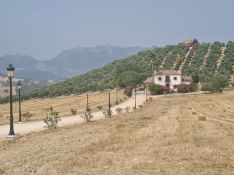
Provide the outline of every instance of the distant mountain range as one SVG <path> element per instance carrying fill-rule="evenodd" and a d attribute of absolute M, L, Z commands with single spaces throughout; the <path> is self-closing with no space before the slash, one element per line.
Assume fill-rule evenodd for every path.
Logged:
<path fill-rule="evenodd" d="M 68 78 L 85 73 L 86 72 L 95 68 L 102 67 L 102 66 L 115 60 L 135 54 L 146 49 L 147 48 L 141 47 L 121 47 L 108 45 L 106 46 L 84 47 L 78 47 L 68 50 L 63 51 L 56 57 L 50 60 L 44 61 L 40 61 L 30 56 L 22 55 L 6 55 L 0 58 L 0 73 L 5 74 L 5 70 L 8 64 L 12 64 L 16 69 L 15 73 L 17 77 L 21 77 L 29 79 L 50 80 L 55 80 Z"/>

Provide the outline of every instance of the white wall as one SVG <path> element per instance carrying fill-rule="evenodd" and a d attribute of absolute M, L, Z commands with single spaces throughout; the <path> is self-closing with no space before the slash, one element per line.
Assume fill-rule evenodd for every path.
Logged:
<path fill-rule="evenodd" d="M 165 76 L 162 75 L 162 76 L 155 75 L 154 79 L 154 83 L 157 84 L 164 86 L 165 86 Z M 158 80 L 159 77 L 161 77 L 161 81 Z"/>
<path fill-rule="evenodd" d="M 182 79 L 181 75 L 170 75 L 170 89 L 174 89 L 173 88 L 174 85 L 178 85 L 182 83 Z M 165 81 L 166 77 L 165 75 L 155 75 L 154 78 L 154 83 L 157 84 L 164 86 L 166 86 L 166 85 Z M 159 77 L 161 77 L 161 81 L 158 80 Z M 177 80 L 174 80 L 174 77 L 177 77 Z"/>
<path fill-rule="evenodd" d="M 172 90 L 174 85 L 178 85 L 182 83 L 182 80 L 181 75 L 171 75 L 170 78 L 171 82 L 170 87 Z M 177 77 L 177 80 L 174 80 L 174 77 Z"/>

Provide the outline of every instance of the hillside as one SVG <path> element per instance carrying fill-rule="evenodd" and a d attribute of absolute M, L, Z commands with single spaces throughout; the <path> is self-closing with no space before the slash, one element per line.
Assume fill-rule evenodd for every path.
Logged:
<path fill-rule="evenodd" d="M 5 73 L 5 69 L 10 62 L 16 69 L 16 76 L 23 77 L 28 79 L 45 80 L 52 80 L 63 79 L 74 76 L 82 74 L 86 72 L 95 68 L 101 67 L 108 63 L 112 62 L 114 60 L 129 56 L 130 55 L 135 54 L 145 49 L 146 48 L 140 47 L 120 47 L 116 46 L 106 45 L 107 46 L 85 47 L 78 47 L 68 50 L 63 51 L 56 57 L 50 60 L 44 61 L 39 61 L 32 57 L 24 55 L 6 55 L 0 58 L 0 64 L 2 69 L 0 69 L 0 73 Z"/>
<path fill-rule="evenodd" d="M 0 141 L 0 174 L 39 174 L 84 174 L 98 174 L 107 175 L 111 174 L 132 175 L 166 174 L 181 175 L 199 175 L 203 174 L 210 175 L 231 175 L 234 171 L 234 129 L 233 125 L 234 119 L 233 115 L 234 111 L 233 101 L 234 95 L 234 91 L 227 93 L 209 95 L 205 94 L 169 96 L 161 97 L 147 103 L 143 108 L 132 113 L 119 115 L 110 119 L 95 121 L 80 125 L 75 125 L 59 128 L 55 130 L 47 130 L 22 136 L 13 141 Z M 199 121 L 198 116 L 207 116 L 206 121 Z"/>
<path fill-rule="evenodd" d="M 67 94 L 78 94 L 89 91 L 103 90 L 105 89 L 117 87 L 125 87 L 125 85 L 130 84 L 134 85 L 142 83 L 152 72 L 152 65 L 155 70 L 164 69 L 170 69 L 181 70 L 185 76 L 186 75 L 197 76 L 200 82 L 206 82 L 217 74 L 222 74 L 229 80 L 233 74 L 234 58 L 234 42 L 230 41 L 226 45 L 220 42 L 208 43 L 194 43 L 193 45 L 187 46 L 185 44 L 181 43 L 177 45 L 168 45 L 164 47 L 154 49 L 140 52 L 137 54 L 124 59 L 116 60 L 109 64 L 101 68 L 95 69 L 84 74 L 53 85 L 48 87 L 37 89 L 24 94 L 22 96 L 26 99 L 33 97 L 38 97 L 55 96 Z"/>
<path fill-rule="evenodd" d="M 33 91 L 28 91 L 22 94 L 22 99 L 27 99 L 39 97 L 48 97 L 73 94 L 80 94 L 84 92 L 102 90 L 110 88 L 119 87 L 123 88 L 125 85 L 130 84 L 134 85 L 142 83 L 146 78 L 152 74 L 152 67 L 157 70 L 164 69 L 170 69 L 181 70 L 185 76 L 186 75 L 197 76 L 201 83 L 209 81 L 214 75 L 220 74 L 224 75 L 229 80 L 233 74 L 234 60 L 234 42 L 230 41 L 226 44 L 220 42 L 208 43 L 195 43 L 189 46 L 181 43 L 176 45 L 168 45 L 164 47 L 143 51 L 135 55 L 130 56 L 123 59 L 113 61 L 113 62 L 101 68 L 94 69 L 86 73 L 50 86 L 32 90 Z M 7 101 L 6 97 L 5 99 L 0 99 L 2 101 Z"/>

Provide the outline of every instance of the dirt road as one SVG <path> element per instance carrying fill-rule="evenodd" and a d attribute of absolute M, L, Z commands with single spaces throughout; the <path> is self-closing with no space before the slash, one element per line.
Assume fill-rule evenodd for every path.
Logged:
<path fill-rule="evenodd" d="M 45 127 L 45 123 L 42 121 L 34 121 L 32 122 L 26 122 L 21 124 L 15 123 L 14 126 L 15 133 L 18 135 L 26 134 L 32 132 L 36 131 L 40 131 L 46 129 Z M 74 115 L 72 116 L 62 117 L 60 122 L 58 126 L 60 127 L 62 126 L 76 124 L 85 122 L 85 120 L 78 115 Z M 132 109 L 135 105 L 135 100 L 133 96 L 132 98 L 130 98 L 126 101 L 118 105 L 112 107 L 111 110 L 112 110 L 114 115 L 116 114 L 115 109 L 118 108 L 124 108 L 129 107 Z M 6 139 L 9 133 L 9 124 L 5 125 L 0 126 L 0 140 L 2 139 Z M 137 99 L 136 101 L 137 107 L 145 102 L 145 96 L 141 94 L 139 94 L 138 96 L 137 94 Z M 96 112 L 94 113 L 93 114 L 93 121 L 95 120 L 104 119 L 105 117 L 102 112 Z"/>

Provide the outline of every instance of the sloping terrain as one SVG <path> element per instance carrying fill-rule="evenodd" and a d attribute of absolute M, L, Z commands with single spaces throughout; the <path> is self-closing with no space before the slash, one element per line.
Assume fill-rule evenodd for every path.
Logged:
<path fill-rule="evenodd" d="M 155 99 L 147 103 L 145 107 L 135 112 L 122 115 L 109 119 L 52 130 L 43 131 L 38 133 L 32 133 L 13 141 L 4 141 L 0 142 L 0 174 L 65 174 L 127 174 L 125 175 L 145 174 L 202 175 L 200 174 L 213 175 L 231 175 L 234 171 L 234 109 L 233 105 L 234 91 L 222 94 L 178 95 L 169 96 Z M 206 116 L 206 121 L 199 121 L 197 116 Z"/>
<path fill-rule="evenodd" d="M 143 51 L 137 54 L 124 59 L 116 60 L 109 64 L 101 68 L 95 69 L 81 75 L 47 87 L 34 90 L 23 94 L 24 99 L 39 97 L 57 96 L 58 95 L 83 93 L 89 91 L 95 91 L 118 87 L 122 88 L 129 84 L 135 86 L 143 83 L 146 78 L 152 75 L 152 70 L 170 69 L 181 70 L 184 75 L 198 76 L 200 83 L 207 82 L 216 74 L 222 74 L 228 81 L 234 73 L 233 71 L 234 61 L 234 43 L 230 40 L 226 45 L 220 42 L 208 43 L 196 43 L 191 46 L 187 46 L 181 43 L 176 45 L 168 45 L 164 47 Z"/>

